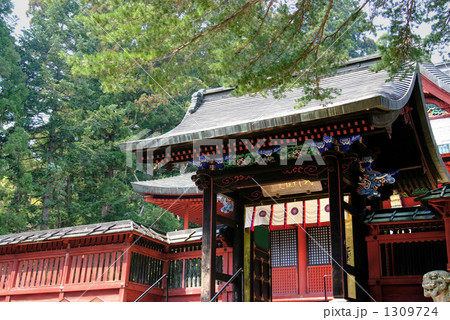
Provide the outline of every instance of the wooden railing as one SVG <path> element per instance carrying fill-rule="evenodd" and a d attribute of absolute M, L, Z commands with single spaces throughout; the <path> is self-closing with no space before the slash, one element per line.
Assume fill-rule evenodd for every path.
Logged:
<path fill-rule="evenodd" d="M 195 258 L 183 258 L 175 260 L 169 261 L 169 288 L 173 289 L 176 288 L 186 288 L 201 287 L 201 257 L 197 257 Z"/>
<path fill-rule="evenodd" d="M 56 286 L 61 284 L 63 270 L 65 257 L 61 256 L 47 258 L 23 260 L 18 260 L 18 267 L 16 270 L 16 279 L 13 286 L 15 288 L 24 288 L 48 286 Z"/>
<path fill-rule="evenodd" d="M 12 296 L 46 294 L 58 294 L 51 299 L 60 301 L 67 297 L 63 293 L 72 292 L 72 302 L 76 291 L 82 293 L 86 290 L 94 291 L 109 290 L 116 290 L 117 299 L 130 300 L 134 301 L 133 295 L 140 295 L 147 288 L 164 274 L 168 274 L 169 296 L 174 300 L 187 299 L 191 301 L 198 301 L 201 289 L 201 251 L 197 247 L 181 252 L 166 253 L 135 245 L 130 247 L 126 244 L 122 243 L 79 248 L 51 250 L 39 252 L 0 256 L 0 301 L 10 301 Z M 217 272 L 232 274 L 232 250 L 228 248 L 217 248 Z M 159 296 L 164 300 L 163 284 L 159 283 L 146 298 L 158 301 Z M 223 284 L 218 282 L 218 288 Z M 131 292 L 127 299 L 127 292 Z M 226 292 L 232 290 L 227 288 Z M 226 298 L 225 293 L 222 297 Z"/>
<path fill-rule="evenodd" d="M 158 257 L 146 255 L 142 253 L 138 253 L 133 251 L 134 248 L 132 248 L 131 257 L 131 264 L 129 274 L 129 281 L 147 285 L 154 283 L 163 273 L 163 260 L 156 258 Z M 160 283 L 157 287 L 161 287 Z M 160 254 L 156 255 L 159 256 Z"/>
<path fill-rule="evenodd" d="M 3 261 L 5 262 L 0 262 L 0 290 L 3 290 L 7 288 L 7 285 L 11 274 L 12 268 L 13 270 L 14 261 Z"/>
<path fill-rule="evenodd" d="M 169 288 L 173 289 L 182 288 L 197 288 L 201 287 L 201 250 L 194 251 L 190 251 L 182 253 L 177 253 L 176 255 L 170 254 L 168 273 L 169 281 Z M 222 273 L 230 274 L 232 271 L 230 263 L 232 252 L 232 248 L 218 248 L 216 252 L 216 271 Z"/>
<path fill-rule="evenodd" d="M 97 253 L 83 254 L 71 256 L 71 265 L 68 279 L 66 283 L 71 284 L 79 284 L 95 282 L 117 281 L 121 280 L 124 251 L 120 251 L 98 252 Z"/>
<path fill-rule="evenodd" d="M 180 252 L 168 254 L 168 270 L 169 292 L 169 301 L 200 301 L 201 281 L 201 250 L 195 250 L 193 251 Z M 216 270 L 217 272 L 231 275 L 233 273 L 232 264 L 232 248 L 216 248 Z M 230 285 L 226 290 L 227 294 L 223 294 L 220 298 L 224 301 L 231 300 L 231 292 L 232 288 Z M 224 284 L 218 280 L 216 283 L 216 290 L 219 290 Z"/>
<path fill-rule="evenodd" d="M 72 292 L 81 291 L 91 288 L 96 290 L 109 289 L 116 289 L 119 297 L 119 292 L 127 279 L 124 269 L 128 262 L 127 246 L 123 244 L 110 244 L 90 247 L 17 254 L 0 256 L 0 301 L 10 301 L 12 296 L 36 295 L 44 293 L 55 296 L 51 300 L 64 299 L 64 292 Z"/>
<path fill-rule="evenodd" d="M 167 277 L 167 274 L 164 274 L 154 283 L 139 296 L 134 302 L 138 302 L 142 300 L 150 291 L 160 283 L 161 283 L 163 279 Z M 168 302 L 168 288 L 166 285 L 166 302 Z"/>

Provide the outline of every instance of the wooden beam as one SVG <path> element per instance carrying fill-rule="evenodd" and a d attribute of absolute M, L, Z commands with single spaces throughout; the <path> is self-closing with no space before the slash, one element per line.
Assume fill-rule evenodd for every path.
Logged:
<path fill-rule="evenodd" d="M 344 210 L 348 211 L 352 216 L 354 216 L 358 214 L 356 209 L 351 205 L 344 201 L 343 204 Z"/>
<path fill-rule="evenodd" d="M 217 272 L 216 275 L 216 280 L 222 281 L 225 282 L 229 281 L 231 279 L 232 275 L 221 273 Z"/>
<path fill-rule="evenodd" d="M 184 224 L 184 230 L 190 229 L 189 228 L 189 204 L 186 204 L 185 207 Z"/>
<path fill-rule="evenodd" d="M 217 215 L 216 218 L 217 222 L 226 226 L 231 227 L 231 228 L 236 229 L 236 224 L 233 219 L 228 218 L 221 215 Z"/>
<path fill-rule="evenodd" d="M 397 234 L 387 234 L 377 235 L 377 241 L 380 243 L 396 243 L 402 242 L 425 241 L 434 241 L 438 240 L 445 241 L 445 231 L 430 231 L 428 232 L 424 232 Z"/>
<path fill-rule="evenodd" d="M 240 188 L 245 188 L 257 186 L 260 184 L 297 180 L 303 179 L 316 181 L 321 180 L 326 180 L 326 167 L 318 165 L 313 162 L 309 163 L 306 163 L 302 166 L 297 166 L 291 163 L 286 166 L 280 166 L 279 164 L 263 165 L 258 165 L 247 167 L 238 168 L 228 171 L 213 171 L 212 173 L 215 185 L 220 189 L 220 193 L 225 193 L 232 192 Z M 273 180 L 275 176 L 277 180 Z"/>
<path fill-rule="evenodd" d="M 214 189 L 212 177 L 206 175 L 207 185 L 203 192 L 203 216 L 202 251 L 202 258 L 201 275 L 202 279 L 201 298 L 201 302 L 208 302 L 215 296 L 216 264 L 216 216 L 217 194 Z"/>

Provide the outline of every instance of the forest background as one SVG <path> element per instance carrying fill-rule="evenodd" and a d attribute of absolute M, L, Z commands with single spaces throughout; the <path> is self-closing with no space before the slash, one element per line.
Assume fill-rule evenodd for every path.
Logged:
<path fill-rule="evenodd" d="M 449 32 L 449 4 L 445 1 L 359 1 L 351 0 L 329 1 L 212 1 L 159 1 L 137 0 L 129 1 L 29 0 L 29 26 L 21 32 L 14 31 L 16 24 L 11 0 L 0 0 L 0 234 L 126 219 L 130 219 L 162 231 L 182 229 L 183 221 L 144 200 L 132 190 L 130 182 L 151 178 L 145 174 L 127 165 L 126 156 L 117 145 L 145 132 L 149 135 L 161 134 L 175 127 L 182 120 L 193 93 L 199 89 L 233 85 L 237 94 L 274 94 L 279 96 L 295 87 L 302 87 L 306 95 L 299 105 L 311 99 L 328 99 L 339 93 L 320 88 L 320 78 L 332 74 L 348 59 L 380 51 L 383 57 L 376 70 L 387 69 L 392 75 L 409 71 L 404 62 L 429 60 L 433 54 L 448 50 Z M 164 169 L 156 171 L 153 179 L 179 174 L 179 167 L 170 172 Z M 424 22 L 430 27 L 426 35 L 421 34 Z M 376 19 L 384 19 L 384 27 L 375 25 Z"/>

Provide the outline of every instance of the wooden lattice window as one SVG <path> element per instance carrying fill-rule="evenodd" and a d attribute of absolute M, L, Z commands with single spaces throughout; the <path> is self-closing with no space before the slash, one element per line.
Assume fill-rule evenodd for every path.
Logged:
<path fill-rule="evenodd" d="M 130 269 L 129 280 L 133 282 L 149 285 L 151 285 L 162 276 L 162 266 L 163 262 L 161 260 L 140 254 L 132 252 L 131 259 L 131 264 Z M 161 288 L 161 282 L 156 286 Z"/>
<path fill-rule="evenodd" d="M 297 229 L 288 229 L 286 230 L 271 231 L 270 235 L 271 237 L 271 259 L 272 267 L 284 267 L 297 266 L 298 261 L 297 242 Z"/>
<path fill-rule="evenodd" d="M 173 289 L 174 288 L 182 288 L 183 286 L 183 266 L 184 260 L 174 260 L 169 262 L 169 275 L 168 279 L 169 283 L 169 288 Z M 198 270 L 201 270 L 201 264 L 199 264 L 199 266 Z"/>
<path fill-rule="evenodd" d="M 171 289 L 178 288 L 201 287 L 201 258 L 191 258 L 189 259 L 185 259 L 175 260 L 169 261 L 169 270 L 168 274 L 169 288 Z M 223 256 L 216 256 L 216 272 L 223 273 L 223 265 L 224 261 Z M 217 284 L 221 284 L 221 281 L 217 281 Z"/>
<path fill-rule="evenodd" d="M 324 265 L 331 264 L 331 234 L 329 226 L 325 226 L 321 227 L 311 227 L 306 229 L 307 235 L 307 262 L 309 266 Z"/>
<path fill-rule="evenodd" d="M 184 283 L 184 287 L 188 288 L 191 287 L 200 287 L 201 285 L 201 258 L 190 258 L 192 259 L 188 259 L 184 260 L 185 266 Z M 172 287 L 181 287 L 181 283 L 179 286 L 175 285 Z"/>

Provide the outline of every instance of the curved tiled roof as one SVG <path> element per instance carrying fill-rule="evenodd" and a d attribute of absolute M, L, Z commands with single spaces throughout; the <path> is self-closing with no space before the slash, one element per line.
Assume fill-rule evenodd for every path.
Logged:
<path fill-rule="evenodd" d="M 131 220 L 123 220 L 117 221 L 100 223 L 85 225 L 54 229 L 32 231 L 14 234 L 0 235 L 0 246 L 32 243 L 56 240 L 79 237 L 84 237 L 113 234 L 127 232 L 135 232 L 143 236 L 146 236 L 167 244 L 173 244 L 201 240 L 202 236 L 202 228 L 174 231 L 163 234 L 145 226 L 137 223 Z M 223 226 L 217 226 L 216 230 L 218 237 Z"/>
<path fill-rule="evenodd" d="M 63 228 L 32 231 L 21 233 L 5 235 L 0 235 L 0 246 L 5 245 L 9 245 L 21 243 L 31 243 L 36 242 L 56 240 L 69 238 L 101 235 L 105 235 L 124 232 L 130 232 L 134 231 L 140 234 L 145 235 L 160 241 L 166 242 L 166 236 L 142 225 L 138 224 L 131 220 L 124 220 L 120 221 L 108 222 L 86 225 L 83 225 Z"/>
<path fill-rule="evenodd" d="M 231 95 L 232 89 L 228 88 L 218 88 L 210 90 L 202 90 L 194 94 L 191 105 L 181 123 L 171 131 L 158 137 L 124 143 L 120 144 L 121 150 L 128 151 L 147 149 L 155 149 L 159 147 L 193 142 L 198 139 L 215 138 L 256 131 L 277 127 L 349 114 L 370 109 L 376 109 L 384 111 L 397 111 L 405 105 L 411 95 L 417 74 L 413 73 L 404 79 L 385 82 L 389 77 L 385 70 L 377 73 L 370 71 L 369 67 L 376 61 L 377 55 L 365 58 L 361 58 L 351 61 L 334 76 L 322 79 L 320 84 L 324 88 L 333 88 L 339 90 L 340 94 L 328 101 L 313 100 L 301 108 L 296 108 L 297 102 L 304 94 L 302 88 L 297 88 L 285 93 L 284 97 L 278 99 L 272 96 L 264 97 L 260 95 L 247 95 L 238 97 Z M 386 126 L 384 122 L 379 126 Z"/>

